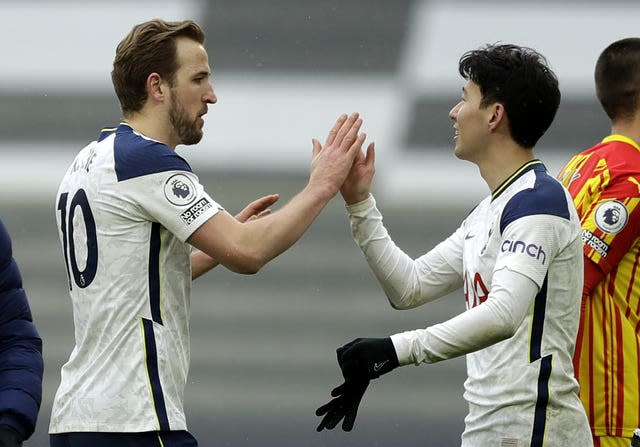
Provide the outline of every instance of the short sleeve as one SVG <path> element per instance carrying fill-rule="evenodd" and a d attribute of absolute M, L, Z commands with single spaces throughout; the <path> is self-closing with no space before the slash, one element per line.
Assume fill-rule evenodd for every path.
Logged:
<path fill-rule="evenodd" d="M 223 208 L 207 194 L 196 175 L 188 171 L 164 171 L 134 178 L 121 182 L 122 187 L 139 208 L 153 221 L 159 222 L 179 239 L 184 242 L 205 222 Z"/>
<path fill-rule="evenodd" d="M 627 254 L 640 235 L 640 197 L 624 197 L 614 198 L 603 196 L 582 216 L 583 248 L 585 257 L 597 265 L 606 274 L 616 267 L 623 256 Z"/>

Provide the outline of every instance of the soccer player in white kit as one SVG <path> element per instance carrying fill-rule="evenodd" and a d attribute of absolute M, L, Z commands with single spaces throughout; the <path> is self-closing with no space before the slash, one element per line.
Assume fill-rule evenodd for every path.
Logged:
<path fill-rule="evenodd" d="M 135 26 L 117 48 L 112 77 L 125 119 L 119 126 L 101 131 L 99 138 L 82 149 L 62 179 L 56 199 L 57 221 L 69 283 L 75 325 L 75 346 L 61 373 L 61 382 L 54 400 L 50 426 L 50 440 L 52 447 L 152 446 L 173 447 L 198 445 L 188 431 L 182 402 L 189 364 L 189 317 L 191 281 L 220 263 L 238 273 L 252 273 L 296 242 L 327 203 L 338 192 L 366 136 L 359 132 L 362 122 L 357 114 L 339 116 L 324 145 L 314 140 L 310 177 L 307 186 L 279 211 L 272 213 L 267 208 L 277 200 L 277 195 L 266 196 L 253 202 L 234 219 L 207 194 L 187 162 L 173 151 L 178 144 L 196 144 L 202 138 L 205 112 L 217 100 L 209 79 L 211 74 L 202 29 L 193 21 L 173 22 L 155 20 Z"/>
<path fill-rule="evenodd" d="M 399 366 L 437 362 L 466 354 L 468 375 L 464 395 L 469 407 L 461 440 L 462 447 L 523 447 L 592 445 L 587 419 L 577 393 L 579 385 L 574 377 L 572 361 L 579 318 L 582 283 L 582 252 L 579 220 L 569 194 L 534 156 L 532 148 L 552 122 L 561 99 L 557 79 L 542 56 L 531 49 L 510 45 L 493 45 L 464 54 L 459 63 L 459 73 L 467 80 L 460 102 L 449 112 L 455 128 L 455 156 L 476 163 L 491 192 L 472 211 L 452 235 L 423 256 L 411 260 L 389 237 L 370 191 L 374 170 L 374 147 L 359 155 L 341 191 L 346 203 L 353 235 L 394 309 L 414 308 L 462 287 L 467 311 L 451 319 L 430 327 L 379 338 L 359 338 L 338 349 L 338 360 L 346 382 L 332 391 L 333 400 L 318 409 L 317 416 L 324 416 L 317 430 L 333 428 L 343 419 L 343 430 L 352 430 L 358 406 L 370 380 Z"/>

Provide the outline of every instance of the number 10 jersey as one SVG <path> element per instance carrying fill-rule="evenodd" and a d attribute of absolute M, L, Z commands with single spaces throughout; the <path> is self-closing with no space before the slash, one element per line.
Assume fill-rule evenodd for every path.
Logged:
<path fill-rule="evenodd" d="M 56 199 L 58 229 L 68 274 L 75 329 L 75 346 L 61 373 L 61 382 L 54 400 L 50 426 L 50 433 L 79 432 L 135 432 L 186 429 L 183 400 L 190 355 L 188 326 L 190 307 L 191 280 L 190 247 L 185 241 L 203 223 L 218 212 L 220 206 L 209 197 L 185 160 L 167 146 L 137 133 L 125 122 L 116 128 L 103 130 L 97 141 L 92 142 L 79 153 L 63 178 Z"/>

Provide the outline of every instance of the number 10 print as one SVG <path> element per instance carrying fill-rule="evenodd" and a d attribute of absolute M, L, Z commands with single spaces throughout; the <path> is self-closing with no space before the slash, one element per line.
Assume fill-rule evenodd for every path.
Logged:
<path fill-rule="evenodd" d="M 69 286 L 72 290 L 71 275 L 76 285 L 81 288 L 89 286 L 94 279 L 97 271 L 98 257 L 98 248 L 95 221 L 84 189 L 79 189 L 74 195 L 68 208 L 67 207 L 68 197 L 69 193 L 61 193 L 57 208 L 61 213 L 60 229 L 62 233 L 62 241 L 66 267 L 69 278 Z M 86 267 L 81 271 L 78 265 L 74 235 L 74 219 L 76 211 L 79 206 L 82 212 L 86 240 Z"/>

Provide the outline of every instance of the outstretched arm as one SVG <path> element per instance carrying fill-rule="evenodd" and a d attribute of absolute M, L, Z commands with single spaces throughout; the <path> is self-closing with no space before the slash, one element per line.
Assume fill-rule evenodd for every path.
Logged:
<path fill-rule="evenodd" d="M 331 392 L 332 400 L 318 409 L 315 415 L 324 417 L 316 430 L 332 429 L 342 421 L 342 429 L 349 432 L 354 424 L 359 405 L 370 381 L 403 365 L 435 362 L 456 357 L 479 350 L 512 336 L 524 318 L 538 291 L 538 286 L 534 281 L 523 275 L 505 268 L 494 274 L 494 281 L 489 299 L 481 305 L 473 308 L 443 323 L 423 329 L 396 334 L 390 337 L 380 338 L 359 338 L 345 345 L 337 350 L 338 360 L 345 382 Z"/>
<path fill-rule="evenodd" d="M 377 278 L 392 306 L 397 309 L 406 309 L 415 307 L 440 297 L 462 286 L 462 233 L 461 228 L 426 254 L 414 260 L 397 246 L 391 238 L 383 224 L 382 215 L 377 208 L 374 196 L 369 195 L 365 200 L 347 207 L 353 236 L 370 268 Z"/>
<path fill-rule="evenodd" d="M 192 234 L 188 242 L 231 270 L 240 273 L 255 273 L 266 263 L 287 249 L 298 240 L 333 196 L 337 193 L 350 170 L 356 156 L 360 151 L 366 135 L 358 133 L 363 122 L 356 113 L 348 117 L 344 115 L 337 120 L 329 134 L 323 147 L 318 140 L 313 139 L 313 156 L 309 181 L 305 188 L 280 210 L 262 218 L 253 220 L 242 224 L 223 210 L 209 219 Z"/>
<path fill-rule="evenodd" d="M 252 202 L 248 205 L 239 213 L 235 216 L 236 220 L 243 223 L 255 219 L 271 214 L 271 210 L 269 207 L 273 205 L 279 198 L 279 194 L 272 194 L 260 198 Z M 192 277 L 192 281 L 217 266 L 219 262 L 202 251 L 198 250 L 191 255 Z"/>
<path fill-rule="evenodd" d="M 427 328 L 396 334 L 391 337 L 395 346 L 400 365 L 427 363 L 432 363 L 461 356 L 487 347 L 513 336 L 529 310 L 539 290 L 538 285 L 525 275 L 504 268 L 494 273 L 489 297 L 484 303 L 458 315 L 445 322 Z"/>

